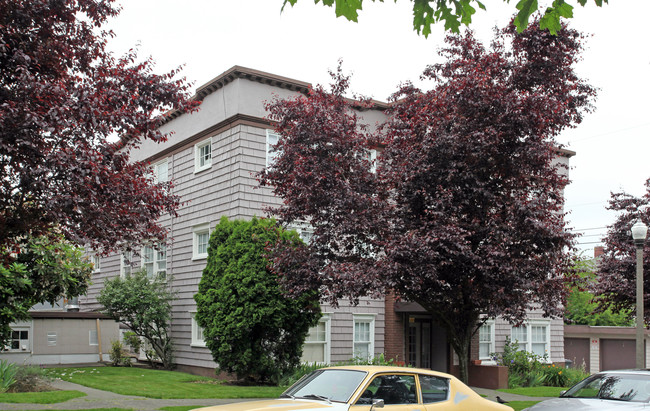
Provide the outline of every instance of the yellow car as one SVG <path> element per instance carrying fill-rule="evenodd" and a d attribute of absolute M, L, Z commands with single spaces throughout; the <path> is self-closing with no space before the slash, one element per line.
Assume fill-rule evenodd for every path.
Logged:
<path fill-rule="evenodd" d="M 344 366 L 324 368 L 312 372 L 306 375 L 284 392 L 279 399 L 238 403 L 202 408 L 201 411 L 287 411 L 317 409 L 325 411 L 392 411 L 443 411 L 512 410 L 512 408 L 483 398 L 452 375 L 424 369 L 375 366 Z"/>

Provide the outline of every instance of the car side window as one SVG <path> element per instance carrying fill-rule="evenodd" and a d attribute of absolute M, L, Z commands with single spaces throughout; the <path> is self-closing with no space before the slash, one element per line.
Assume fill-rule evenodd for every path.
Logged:
<path fill-rule="evenodd" d="M 427 375 L 420 375 L 419 377 L 422 394 L 423 403 L 428 404 L 447 400 L 449 392 L 449 380 L 445 378 Z"/>
<path fill-rule="evenodd" d="M 364 391 L 360 397 L 356 404 L 372 404 L 373 400 L 383 399 L 385 405 L 407 404 L 418 403 L 417 388 L 414 375 L 388 374 L 383 374 L 375 377 Z"/>

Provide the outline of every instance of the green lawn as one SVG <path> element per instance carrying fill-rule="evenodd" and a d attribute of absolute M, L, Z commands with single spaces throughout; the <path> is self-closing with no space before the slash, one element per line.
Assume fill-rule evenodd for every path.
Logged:
<path fill-rule="evenodd" d="M 276 398 L 283 392 L 284 388 L 278 387 L 256 386 L 236 386 L 225 384 L 217 380 L 205 377 L 201 377 L 185 373 L 170 371 L 123 367 L 91 367 L 87 368 L 54 368 L 49 370 L 48 375 L 85 386 L 126 395 L 144 396 L 149 398 L 170 399 L 217 398 Z"/>
<path fill-rule="evenodd" d="M 539 402 L 540 401 L 512 401 L 505 404 L 511 407 L 516 411 L 520 411 L 535 404 Z"/>
<path fill-rule="evenodd" d="M 539 386 L 537 387 L 526 387 L 511 389 L 501 389 L 497 391 L 509 393 L 534 397 L 559 397 L 562 391 L 568 390 L 567 388 L 561 387 L 553 387 Z"/>
<path fill-rule="evenodd" d="M 74 398 L 86 396 L 86 394 L 79 391 L 49 391 L 45 392 L 35 392 L 13 393 L 0 393 L 0 403 L 27 403 L 50 404 L 64 402 Z"/>

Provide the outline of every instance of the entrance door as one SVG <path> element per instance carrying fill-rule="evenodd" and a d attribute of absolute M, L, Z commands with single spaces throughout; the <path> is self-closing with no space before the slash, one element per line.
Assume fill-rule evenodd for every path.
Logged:
<path fill-rule="evenodd" d="M 409 320 L 409 324 L 407 341 L 408 345 L 408 353 L 407 353 L 409 365 L 419 368 L 431 369 L 431 321 L 427 319 L 411 318 Z"/>

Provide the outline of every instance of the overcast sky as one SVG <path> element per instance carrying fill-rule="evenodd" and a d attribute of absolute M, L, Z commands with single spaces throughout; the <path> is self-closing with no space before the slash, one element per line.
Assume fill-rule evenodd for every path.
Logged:
<path fill-rule="evenodd" d="M 157 63 L 157 70 L 163 72 L 184 64 L 185 75 L 197 88 L 236 64 L 316 84 L 329 84 L 328 70 L 336 67 L 338 59 L 342 59 L 344 70 L 352 74 L 351 88 L 355 92 L 385 101 L 401 82 L 408 80 L 418 83 L 419 76 L 426 65 L 436 61 L 436 51 L 443 43 L 444 33 L 441 25 L 426 39 L 412 31 L 411 2 L 404 0 L 376 4 L 366 0 L 357 24 L 335 17 L 333 9 L 314 4 L 313 0 L 300 0 L 294 8 L 288 7 L 280 14 L 282 0 L 122 0 L 122 14 L 108 25 L 117 34 L 109 46 L 120 55 L 137 44 L 141 57 L 152 56 Z M 588 41 L 584 59 L 577 68 L 578 73 L 600 89 L 596 112 L 587 116 L 577 128 L 565 131 L 559 141 L 578 154 L 571 161 L 571 183 L 566 192 L 566 205 L 571 228 L 585 235 L 579 239 L 579 248 L 589 257 L 616 216 L 605 209 L 611 192 L 623 191 L 636 195 L 643 195 L 645 179 L 650 178 L 648 154 L 650 147 L 650 36 L 643 20 L 650 15 L 650 0 L 612 0 L 601 9 L 591 2 L 585 7 L 576 6 L 572 26 L 592 36 Z M 472 25 L 478 36 L 488 43 L 493 25 L 505 25 L 515 10 L 515 2 L 486 1 L 487 11 L 478 10 Z"/>

